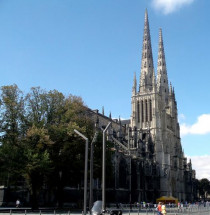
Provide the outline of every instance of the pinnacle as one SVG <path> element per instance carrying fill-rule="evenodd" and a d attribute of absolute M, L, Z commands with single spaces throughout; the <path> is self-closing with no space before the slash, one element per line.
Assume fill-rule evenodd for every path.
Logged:
<path fill-rule="evenodd" d="M 132 90 L 132 94 L 135 95 L 136 93 L 136 88 L 137 84 L 136 77 L 136 72 L 134 72 L 133 86 Z"/>
<path fill-rule="evenodd" d="M 134 72 L 134 76 L 133 83 L 136 87 L 136 72 Z"/>
<path fill-rule="evenodd" d="M 134 80 L 136 80 L 136 72 L 134 72 Z"/>
<path fill-rule="evenodd" d="M 172 85 L 170 81 L 170 89 L 169 92 L 171 96 L 172 94 Z"/>

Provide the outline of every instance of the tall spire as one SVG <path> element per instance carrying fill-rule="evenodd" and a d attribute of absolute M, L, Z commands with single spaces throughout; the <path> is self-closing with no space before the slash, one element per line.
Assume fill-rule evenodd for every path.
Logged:
<path fill-rule="evenodd" d="M 168 82 L 167 71 L 166 67 L 166 63 L 164 49 L 162 33 L 162 29 L 160 29 L 159 32 L 159 44 L 158 59 L 157 76 L 157 91 L 161 94 L 163 99 L 168 100 L 169 91 Z"/>
<path fill-rule="evenodd" d="M 154 74 L 154 68 L 153 61 L 152 50 L 150 34 L 149 23 L 147 10 L 145 11 L 144 28 L 144 32 L 143 41 L 142 52 L 141 71 L 140 83 L 139 90 L 140 92 L 151 91 L 153 90 Z"/>

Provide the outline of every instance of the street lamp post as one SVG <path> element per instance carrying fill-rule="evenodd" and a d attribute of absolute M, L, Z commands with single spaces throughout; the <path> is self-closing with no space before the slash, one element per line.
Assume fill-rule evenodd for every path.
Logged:
<path fill-rule="evenodd" d="M 85 154 L 85 166 L 84 181 L 84 210 L 83 208 L 84 215 L 86 215 L 86 211 L 87 195 L 87 180 L 88 164 L 88 138 L 86 137 L 78 131 L 75 129 L 74 128 L 74 132 L 78 134 L 80 136 L 86 141 Z"/>
<path fill-rule="evenodd" d="M 131 187 L 132 181 L 131 183 L 132 177 L 131 179 L 132 175 L 131 177 L 132 172 L 131 167 L 132 167 L 131 163 L 132 165 L 131 161 L 132 162 L 131 156 L 130 143 L 130 128 L 128 125 L 128 147 L 130 159 L 130 163 L 129 174 L 129 192 L 130 192 L 129 196 L 130 194 L 129 198 L 130 204 L 132 199 L 131 198 Z"/>
<path fill-rule="evenodd" d="M 106 165 L 105 160 L 106 162 L 106 150 L 105 135 L 107 130 L 111 124 L 111 122 L 109 122 L 109 123 L 103 131 L 103 153 L 102 158 L 103 156 L 102 161 L 102 211 L 105 211 L 105 188 L 106 190 L 105 184 L 106 174 L 105 176 Z"/>
<path fill-rule="evenodd" d="M 91 143 L 90 154 L 90 199 L 89 204 L 89 208 L 90 210 L 93 204 L 93 158 L 94 148 L 94 144 L 97 138 L 98 134 L 98 132 L 96 131 L 93 139 Z"/>

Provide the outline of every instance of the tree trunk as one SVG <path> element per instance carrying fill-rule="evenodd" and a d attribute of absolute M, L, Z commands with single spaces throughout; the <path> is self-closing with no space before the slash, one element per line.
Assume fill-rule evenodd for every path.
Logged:
<path fill-rule="evenodd" d="M 35 185 L 32 185 L 31 195 L 30 198 L 32 210 L 34 210 L 38 209 L 37 194 L 37 189 Z"/>

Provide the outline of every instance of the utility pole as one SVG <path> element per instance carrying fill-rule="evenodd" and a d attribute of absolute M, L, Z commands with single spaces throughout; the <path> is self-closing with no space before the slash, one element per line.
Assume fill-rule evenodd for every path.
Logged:
<path fill-rule="evenodd" d="M 89 207 L 90 211 L 93 204 L 93 160 L 94 148 L 94 144 L 98 135 L 98 132 L 96 131 L 93 139 L 91 143 L 90 154 L 90 196 Z"/>
<path fill-rule="evenodd" d="M 132 179 L 132 168 L 131 170 L 132 166 L 132 160 L 131 156 L 130 143 L 130 128 L 128 125 L 128 148 L 130 159 L 129 174 L 129 193 L 130 191 L 129 197 L 130 205 L 132 200 L 131 196 L 131 192 L 132 186 L 131 187 L 132 183 L 131 181 Z"/>
<path fill-rule="evenodd" d="M 105 184 L 106 176 L 105 170 L 106 172 L 106 144 L 105 137 L 107 129 L 108 129 L 111 124 L 111 122 L 109 122 L 109 123 L 103 131 L 103 153 L 102 157 L 103 155 L 102 160 L 102 211 L 105 211 L 105 192 L 106 188 Z"/>

